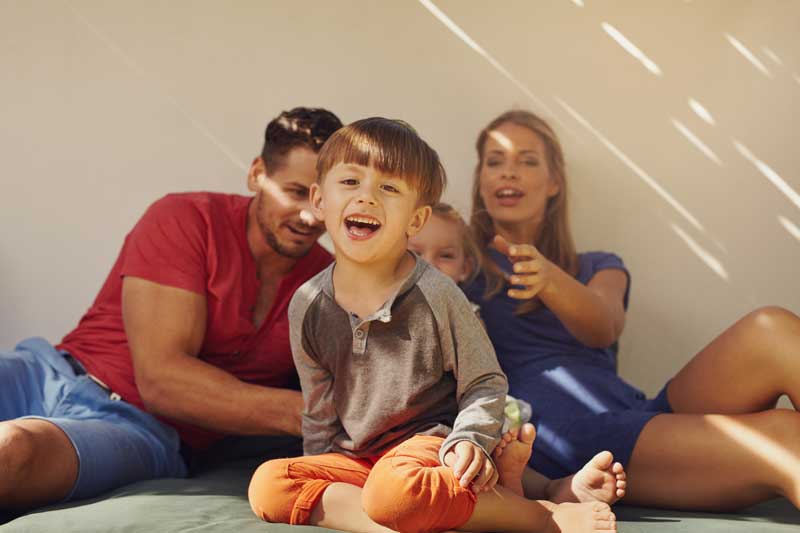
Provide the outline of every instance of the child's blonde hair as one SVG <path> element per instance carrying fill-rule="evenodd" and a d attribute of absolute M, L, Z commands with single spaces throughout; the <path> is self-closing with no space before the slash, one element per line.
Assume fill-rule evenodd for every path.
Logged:
<path fill-rule="evenodd" d="M 369 166 L 385 174 L 399 177 L 407 181 L 418 192 L 418 205 L 432 205 L 438 202 L 446 183 L 446 174 L 437 153 L 422 139 L 410 125 L 402 121 L 378 117 L 372 117 L 354 122 L 336 131 L 323 146 L 320 151 L 317 166 L 318 181 L 322 181 L 331 168 L 339 163 Z"/>
<path fill-rule="evenodd" d="M 449 204 L 442 202 L 438 202 L 432 206 L 432 216 L 438 216 L 449 221 L 456 223 L 459 229 L 461 242 L 464 254 L 465 260 L 469 266 L 469 271 L 467 276 L 463 283 L 468 283 L 476 276 L 480 269 L 481 263 L 481 254 L 472 230 L 457 210 Z"/>

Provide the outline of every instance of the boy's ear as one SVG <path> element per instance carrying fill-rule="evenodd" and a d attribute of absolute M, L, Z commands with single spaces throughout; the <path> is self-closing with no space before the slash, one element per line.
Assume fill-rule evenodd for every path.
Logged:
<path fill-rule="evenodd" d="M 263 159 L 259 156 L 254 159 L 248 172 L 247 183 L 248 189 L 252 192 L 257 192 L 259 189 L 259 182 L 260 176 L 266 177 L 267 173 Z"/>
<path fill-rule="evenodd" d="M 316 219 L 321 222 L 324 222 L 321 187 L 318 182 L 316 182 L 311 184 L 309 189 L 310 207 L 313 214 Z"/>
<path fill-rule="evenodd" d="M 429 219 L 432 213 L 431 206 L 425 205 L 416 209 L 413 215 L 406 232 L 407 237 L 411 237 L 419 233 Z"/>

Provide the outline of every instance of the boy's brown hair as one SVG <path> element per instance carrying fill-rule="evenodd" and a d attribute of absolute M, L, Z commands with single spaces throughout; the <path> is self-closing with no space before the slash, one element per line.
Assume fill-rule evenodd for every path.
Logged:
<path fill-rule="evenodd" d="M 378 117 L 372 117 L 356 121 L 336 131 L 323 146 L 320 151 L 317 166 L 318 181 L 322 181 L 331 168 L 337 164 L 354 164 L 371 167 L 384 174 L 402 178 L 418 192 L 418 205 L 433 205 L 437 203 L 446 184 L 446 174 L 437 153 L 422 139 L 410 125 L 402 121 Z"/>

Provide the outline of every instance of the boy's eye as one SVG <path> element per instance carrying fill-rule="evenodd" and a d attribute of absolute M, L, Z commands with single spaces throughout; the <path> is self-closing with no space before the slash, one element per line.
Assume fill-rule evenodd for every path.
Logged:
<path fill-rule="evenodd" d="M 388 184 L 385 184 L 381 187 L 385 190 L 389 192 L 395 193 L 399 192 L 399 189 L 392 185 Z"/>
<path fill-rule="evenodd" d="M 354 178 L 345 178 L 340 181 L 343 185 L 353 186 L 351 185 L 357 185 L 358 181 Z"/>

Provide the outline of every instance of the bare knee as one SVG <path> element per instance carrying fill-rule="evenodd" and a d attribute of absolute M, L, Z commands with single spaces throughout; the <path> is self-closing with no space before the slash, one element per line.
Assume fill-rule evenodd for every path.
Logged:
<path fill-rule="evenodd" d="M 21 483 L 27 476 L 36 460 L 37 447 L 34 433 L 23 427 L 12 422 L 0 423 L 0 470 L 3 474 L 0 478 L 0 499 Z"/>
<path fill-rule="evenodd" d="M 259 466 L 251 479 L 248 490 L 248 498 L 252 509 L 257 516 L 263 520 L 270 522 L 283 523 L 289 523 L 293 504 L 292 492 L 287 490 L 287 484 L 291 483 L 288 474 L 288 468 L 289 460 L 285 459 L 267 461 Z"/>
<path fill-rule="evenodd" d="M 788 310 L 778 306 L 766 306 L 755 310 L 745 316 L 743 320 L 748 326 L 757 330 L 762 333 L 770 335 L 791 334 L 800 335 L 800 317 Z"/>

